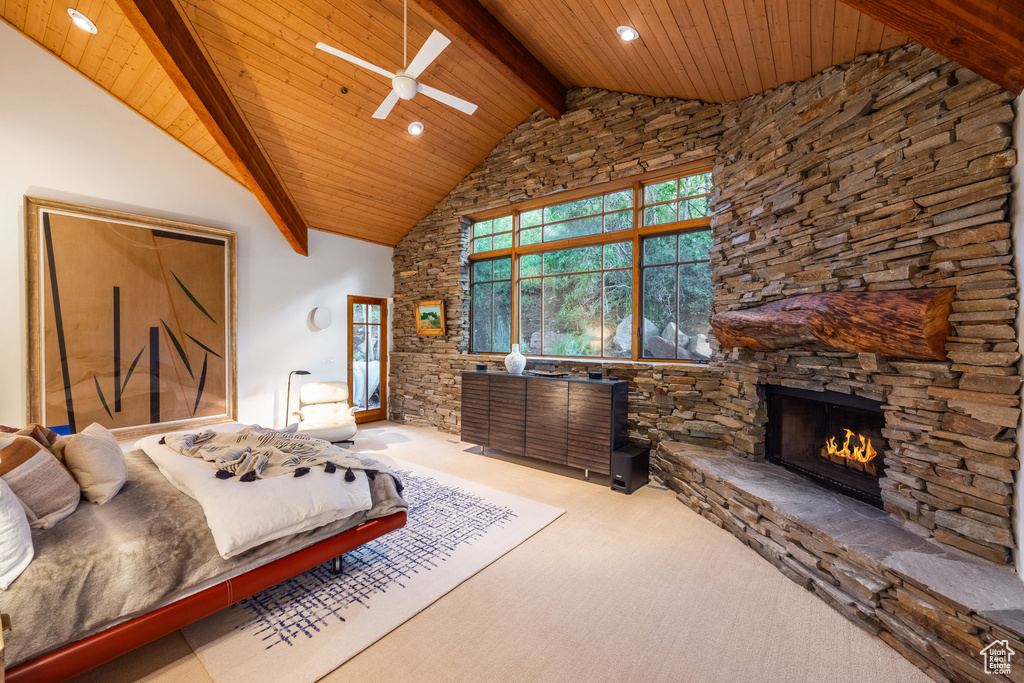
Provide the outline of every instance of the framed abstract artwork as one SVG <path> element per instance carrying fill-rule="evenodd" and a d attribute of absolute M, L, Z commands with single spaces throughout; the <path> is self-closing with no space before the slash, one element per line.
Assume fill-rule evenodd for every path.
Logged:
<path fill-rule="evenodd" d="M 25 197 L 26 217 L 29 421 L 74 434 L 95 421 L 125 437 L 174 429 L 186 429 L 236 419 L 236 261 L 234 232 L 42 199 Z"/>
<path fill-rule="evenodd" d="M 445 334 L 445 319 L 444 304 L 443 300 L 425 300 L 418 303 L 416 309 L 416 326 L 417 334 L 422 335 L 436 335 L 440 336 Z"/>

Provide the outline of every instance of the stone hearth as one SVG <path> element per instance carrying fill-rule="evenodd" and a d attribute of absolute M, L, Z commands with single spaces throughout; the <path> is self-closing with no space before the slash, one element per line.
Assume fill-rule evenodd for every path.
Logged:
<path fill-rule="evenodd" d="M 657 454 L 681 488 L 678 498 L 701 515 L 732 533 L 798 583 L 819 596 L 857 625 L 878 636 L 938 680 L 1007 681 L 1006 677 L 985 675 L 979 650 L 994 640 L 1010 639 L 1012 649 L 1024 653 L 1024 585 L 1013 573 L 907 531 L 887 513 L 840 494 L 829 492 L 786 470 L 713 449 L 677 443 L 661 443 Z M 1012 679 L 1024 680 L 1024 670 Z"/>

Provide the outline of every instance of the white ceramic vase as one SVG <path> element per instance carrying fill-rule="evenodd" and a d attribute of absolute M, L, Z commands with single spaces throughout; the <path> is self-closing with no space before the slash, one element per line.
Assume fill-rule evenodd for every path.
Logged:
<path fill-rule="evenodd" d="M 513 344 L 512 347 L 511 353 L 506 356 L 504 362 L 508 373 L 517 375 L 522 373 L 526 365 L 526 358 L 520 353 L 518 344 Z"/>

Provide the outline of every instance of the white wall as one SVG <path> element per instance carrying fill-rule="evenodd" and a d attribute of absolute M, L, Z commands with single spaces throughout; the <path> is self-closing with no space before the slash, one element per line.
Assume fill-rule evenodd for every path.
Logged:
<path fill-rule="evenodd" d="M 0 424 L 21 425 L 26 419 L 26 335 L 23 195 L 43 197 L 232 230 L 238 233 L 238 369 L 239 415 L 241 421 L 280 425 L 283 421 L 285 384 L 289 370 L 308 369 L 314 374 L 310 379 L 346 379 L 346 295 L 392 296 L 392 249 L 311 230 L 308 258 L 295 254 L 253 196 L 237 183 L 7 25 L 0 25 L 0 312 Z M 331 328 L 313 333 L 305 321 L 313 306 L 328 306 L 335 320 Z M 321 359 L 334 357 L 334 364 L 321 364 Z"/>
<path fill-rule="evenodd" d="M 1013 133 L 1014 143 L 1017 153 L 1017 162 L 1012 172 L 1013 188 L 1011 199 L 1010 216 L 1015 257 L 1014 261 L 1018 280 L 1018 302 L 1024 289 L 1024 116 L 1021 111 L 1024 104 L 1024 95 L 1020 95 L 1015 102 L 1016 114 Z M 1024 512 L 1022 508 L 1024 482 L 1018 471 L 1014 494 L 1014 515 L 1015 527 L 1014 531 L 1017 544 L 1015 563 L 1019 576 L 1024 580 L 1024 556 L 1020 547 L 1024 541 Z M 1024 347 L 1024 322 L 1021 318 L 1021 312 L 1018 308 L 1016 323 L 1018 344 Z M 1024 439 L 1018 425 L 1018 458 L 1024 461 L 1024 454 L 1020 445 Z M 1024 364 L 1019 364 L 1019 369 L 1024 370 Z M 1024 397 L 1022 397 L 1022 408 L 1024 408 Z"/>

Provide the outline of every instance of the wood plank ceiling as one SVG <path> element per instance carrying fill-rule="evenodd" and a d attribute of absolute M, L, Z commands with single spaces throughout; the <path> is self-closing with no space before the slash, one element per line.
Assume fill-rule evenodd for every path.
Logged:
<path fill-rule="evenodd" d="M 320 40 L 392 71 L 402 66 L 402 0 L 176 0 L 177 5 L 309 227 L 393 246 L 538 105 L 530 95 L 509 83 L 500 70 L 456 39 L 424 73 L 419 80 L 480 105 L 475 115 L 467 116 L 422 96 L 398 104 L 385 122 L 370 116 L 391 89 L 387 80 L 313 48 Z M 835 0 L 480 0 L 481 4 L 564 84 L 718 102 L 742 98 L 788 81 L 804 79 L 830 65 L 905 42 L 906 36 Z M 3 19 L 232 177 L 241 178 L 112 0 L 0 0 Z M 409 57 L 413 56 L 434 28 L 450 33 L 429 11 L 409 2 Z M 98 25 L 95 37 L 71 28 L 67 7 L 76 7 Z M 618 24 L 633 25 L 642 39 L 624 44 L 614 30 Z M 424 122 L 426 133 L 415 138 L 405 131 L 413 120 Z"/>
<path fill-rule="evenodd" d="M 832 65 L 847 63 L 856 56 L 907 43 L 907 36 L 836 0 L 616 0 L 480 0 L 484 6 L 565 83 L 658 96 L 721 102 L 741 99 L 791 81 L 804 80 Z M 628 25 L 640 31 L 640 39 L 624 44 L 616 33 L 616 25 Z"/>

